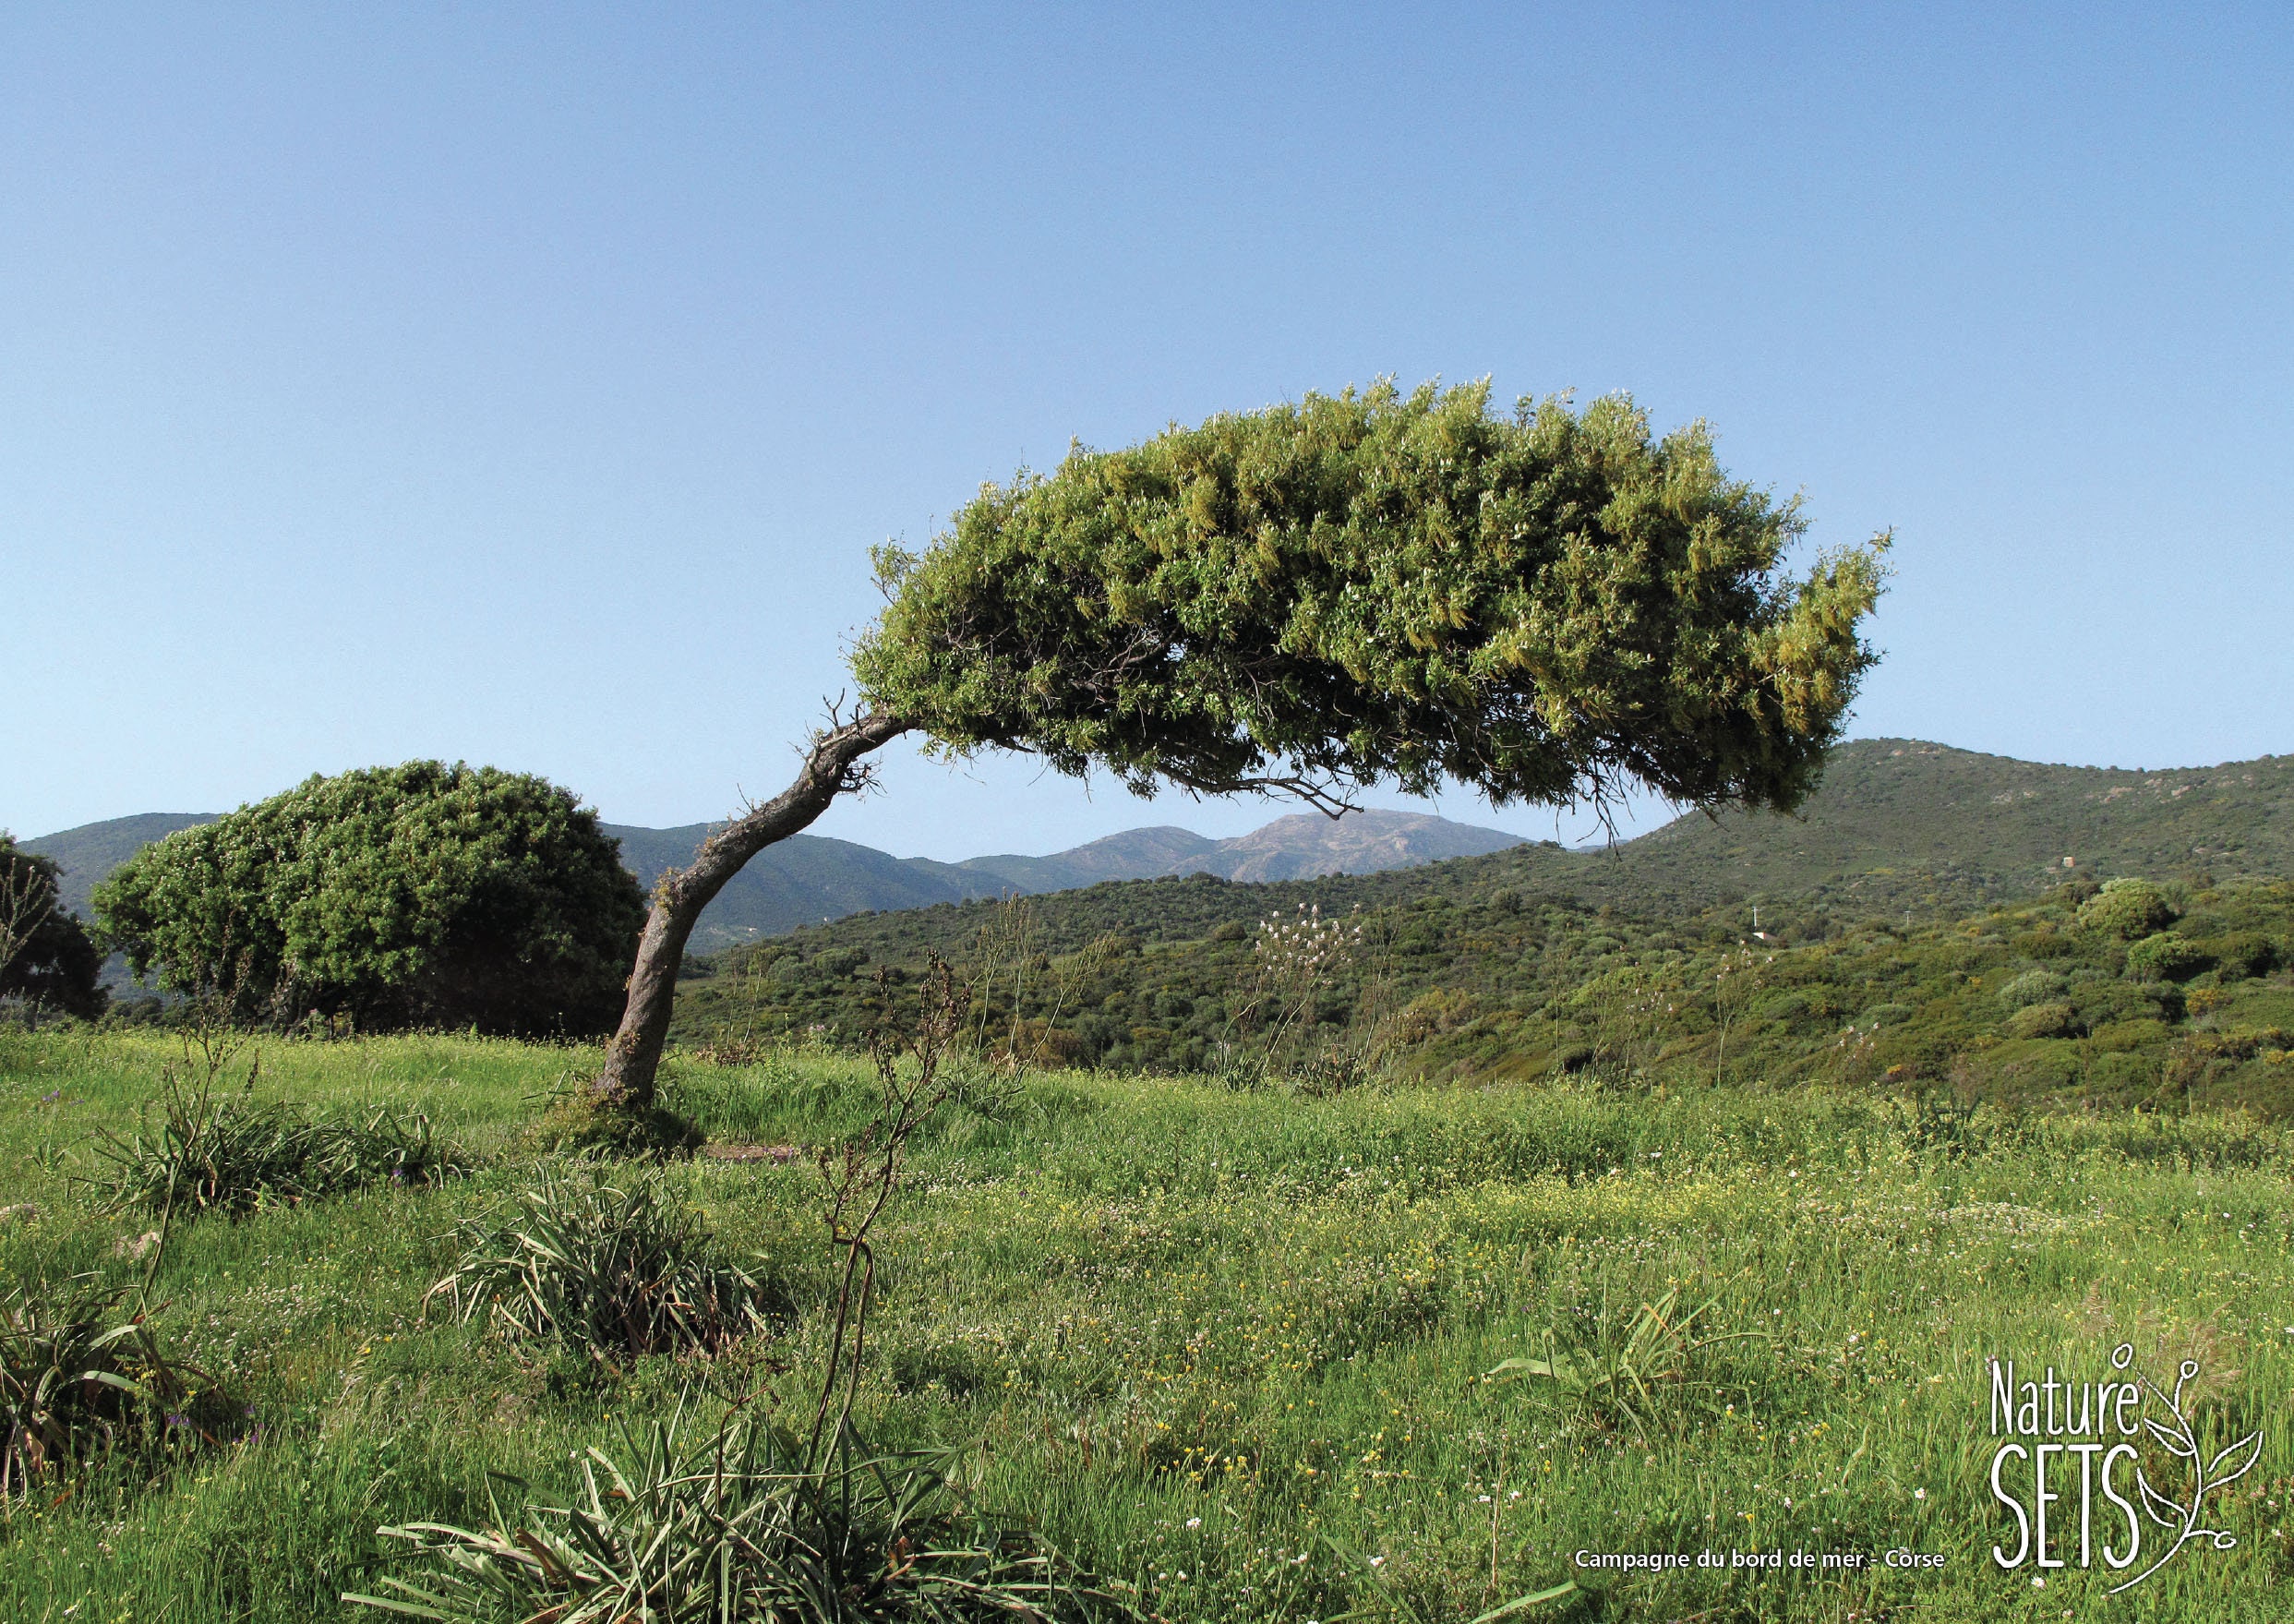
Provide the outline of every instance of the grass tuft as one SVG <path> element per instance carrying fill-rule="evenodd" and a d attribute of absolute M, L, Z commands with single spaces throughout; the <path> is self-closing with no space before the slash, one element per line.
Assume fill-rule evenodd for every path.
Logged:
<path fill-rule="evenodd" d="M 361 1123 L 316 1121 L 290 1103 L 261 1101 L 171 1079 L 160 1101 L 160 1117 L 126 1137 L 99 1129 L 94 1149 L 110 1169 L 96 1179 L 106 1211 L 143 1210 L 186 1216 L 212 1212 L 239 1217 L 268 1206 L 297 1203 L 373 1185 L 430 1185 L 466 1171 L 467 1155 L 437 1136 L 426 1114 L 375 1112 Z"/>
<path fill-rule="evenodd" d="M 128 1287 L 103 1288 L 90 1277 L 78 1277 L 61 1293 L 22 1289 L 0 1305 L 0 1506 L 13 1506 L 34 1486 L 131 1445 L 179 1450 L 198 1440 L 211 1441 L 222 1426 L 221 1401 L 200 1371 L 164 1353 L 145 1317 L 120 1311 Z"/>
<path fill-rule="evenodd" d="M 462 1227 L 462 1255 L 453 1270 L 430 1288 L 429 1298 L 446 1297 L 463 1323 L 481 1316 L 518 1341 L 556 1343 L 567 1351 L 609 1365 L 644 1354 L 718 1351 L 764 1326 L 768 1293 L 754 1277 L 720 1255 L 702 1214 L 675 1198 L 661 1170 L 581 1163 L 543 1169 L 534 1182 L 517 1196 L 513 1212 L 498 1222 L 474 1221 Z"/>
<path fill-rule="evenodd" d="M 1026 1534 L 970 1516 L 950 1488 L 942 1456 L 925 1451 L 872 1455 L 848 1429 L 822 1469 L 802 1466 L 803 1443 L 775 1426 L 737 1413 L 711 1434 L 687 1441 L 683 1407 L 625 1442 L 623 1461 L 593 1447 L 583 1461 L 580 1503 L 563 1508 L 528 1504 L 513 1518 L 493 1502 L 491 1525 L 477 1530 L 433 1522 L 382 1528 L 384 1537 L 404 1542 L 427 1570 L 419 1580 L 385 1578 L 386 1595 L 346 1594 L 350 1603 L 443 1622 L 546 1618 L 554 1624 L 605 1624 L 622 1619 L 800 1619 L 843 1624 L 872 1620 L 1115 1620 L 1141 1616 L 1114 1594 L 1083 1580 Z"/>

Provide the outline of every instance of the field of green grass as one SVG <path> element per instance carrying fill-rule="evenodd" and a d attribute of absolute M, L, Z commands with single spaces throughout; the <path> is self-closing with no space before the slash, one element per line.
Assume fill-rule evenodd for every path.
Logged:
<path fill-rule="evenodd" d="M 882 1287 L 857 1418 L 876 1443 L 946 1445 L 975 1503 L 1026 1514 L 1050 1545 L 1169 1620 L 1462 1620 L 1573 1579 L 1581 1589 L 1516 1618 L 1629 1619 L 2276 1619 L 2287 1617 L 2294 1534 L 2294 1131 L 2237 1116 L 1974 1114 L 1817 1088 L 1605 1091 L 1578 1080 L 1360 1089 L 1322 1100 L 1171 1077 L 1065 1073 L 943 1105 L 919 1139 L 881 1234 Z M 379 1107 L 426 1112 L 475 1160 L 472 1177 L 177 1223 L 150 1288 L 160 1338 L 222 1386 L 239 1419 L 208 1446 L 41 1482 L 0 1513 L 0 1619 L 208 1621 L 357 1617 L 336 1598 L 412 1572 L 375 1533 L 383 1523 L 486 1521 L 488 1494 L 566 1505 L 583 1449 L 615 1450 L 687 1397 L 703 1426 L 739 1395 L 809 1417 L 835 1281 L 808 1159 L 675 1163 L 666 1177 L 790 1307 L 770 1330 L 708 1362 L 656 1355 L 607 1376 L 425 1309 L 426 1293 L 457 1260 L 456 1223 L 498 1210 L 536 1172 L 526 1134 L 556 1088 L 595 1068 L 594 1052 L 444 1037 L 263 1044 L 253 1092 L 344 1118 Z M 2259 1463 L 2205 1506 L 2233 1547 L 2196 1541 L 2124 1596 L 2099 1567 L 1999 1571 L 1988 1553 L 2016 1531 L 1989 1491 L 1988 1357 L 2096 1380 L 2120 1341 L 2155 1374 L 2200 1362 L 2185 1400 L 2206 1450 L 2259 1429 Z M 30 1204 L 0 1225 L 0 1294 L 42 1291 L 75 1274 L 136 1284 L 150 1214 L 102 1209 L 97 1130 L 131 1131 L 181 1052 L 164 1032 L 0 1032 L 0 1204 Z M 798 1050 L 733 1068 L 674 1060 L 670 1099 L 720 1144 L 818 1147 L 859 1129 L 875 1100 L 864 1063 Z M 1860 1553 L 1866 1567 L 1632 1572 L 1579 1568 L 1575 1552 Z M 1475 1380 L 1510 1356 L 1561 1364 L 1576 1379 Z M 1640 1313 L 1710 1307 L 1675 1337 Z M 1892 1548 L 1940 1556 L 1939 1567 L 1889 1569 Z M 2097 1500 L 2096 1543 L 2124 1535 Z"/>

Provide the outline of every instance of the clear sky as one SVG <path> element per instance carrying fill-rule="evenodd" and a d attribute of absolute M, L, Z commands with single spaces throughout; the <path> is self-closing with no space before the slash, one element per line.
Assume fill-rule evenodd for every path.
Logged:
<path fill-rule="evenodd" d="M 543 772 L 627 824 L 694 823 L 779 788 L 872 603 L 864 550 L 889 536 L 919 546 L 981 480 L 1213 413 L 1373 380 L 1493 377 L 1499 393 L 1630 391 L 1663 426 L 1707 417 L 1734 473 L 1806 498 L 1819 545 L 1896 528 L 1898 573 L 1855 728 L 2057 762 L 2167 766 L 2294 751 L 2294 7 L 1732 6 L 840 7 L 11 6 L 0 17 L 0 824 L 26 836 L 138 811 L 223 810 L 321 772 L 428 755 Z M 815 826 L 906 855 L 1050 850 L 1147 821 L 1234 834 L 1289 808 L 1088 793 L 1022 759 L 950 770 L 895 753 L 881 794 Z M 1445 813 L 1552 836 L 1554 815 L 1450 798 Z"/>

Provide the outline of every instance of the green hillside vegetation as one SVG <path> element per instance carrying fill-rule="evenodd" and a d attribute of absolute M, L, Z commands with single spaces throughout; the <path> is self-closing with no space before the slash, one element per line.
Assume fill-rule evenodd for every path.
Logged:
<path fill-rule="evenodd" d="M 1583 1070 L 1639 1086 L 1824 1082 L 2083 1105 L 2234 1104 L 2277 1116 L 2294 1110 L 2294 886 L 2282 882 L 2148 888 L 2159 913 L 2132 932 L 2100 923 L 2096 910 L 2134 893 L 2076 881 L 2035 902 L 1905 930 L 1899 920 L 1826 928 L 1796 915 L 1755 937 L 1736 909 L 1661 923 L 1504 890 L 1460 901 L 1441 891 L 1354 914 L 1285 914 L 1208 924 L 1235 888 L 1196 878 L 1167 893 L 1199 908 L 1161 909 L 1162 940 L 1111 932 L 1079 949 L 1059 945 L 1034 915 L 1052 916 L 1053 901 L 1032 899 L 974 914 L 973 940 L 958 951 L 979 992 L 978 1026 L 1026 1060 L 1165 1071 L 1330 1070 L 1336 1084 L 1372 1071 L 1492 1079 Z M 681 990 L 679 1036 L 691 1047 L 799 1032 L 855 1042 L 943 943 L 916 934 L 874 947 L 795 939 L 746 953 Z M 1323 959 L 1302 964 L 1301 932 L 1318 929 Z"/>
<path fill-rule="evenodd" d="M 1831 752 L 1822 785 L 1799 815 L 1692 813 L 1650 834 L 1603 850 L 1571 850 L 1546 840 L 1488 855 L 1368 874 L 1215 888 L 1198 875 L 1111 884 L 1042 899 L 1039 925 L 1054 949 L 1075 950 L 1112 931 L 1147 941 L 1182 940 L 1307 905 L 1330 915 L 1443 896 L 1462 905 L 1504 890 L 1655 920 L 1753 904 L 1806 928 L 1905 914 L 1932 921 L 2039 897 L 2069 879 L 2133 873 L 2189 879 L 2294 878 L 2294 757 L 2271 757 L 2207 768 L 2153 773 L 2044 765 L 1907 740 L 1848 741 Z M 853 917 L 793 932 L 789 944 L 805 954 L 865 950 L 877 959 L 931 947 L 951 956 L 969 949 L 986 902 Z"/>

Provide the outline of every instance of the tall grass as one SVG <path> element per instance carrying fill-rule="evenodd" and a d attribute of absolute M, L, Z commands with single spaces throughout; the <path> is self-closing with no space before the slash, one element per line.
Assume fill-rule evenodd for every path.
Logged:
<path fill-rule="evenodd" d="M 1989 1549 L 2012 1535 L 1988 1490 L 1987 1359 L 2090 1375 L 2122 1338 L 2154 1371 L 2203 1365 L 2197 1425 L 2209 1445 L 2262 1430 L 2261 1462 L 2210 1508 L 2237 1546 L 2191 1551 L 2109 1608 L 2145 1620 L 2276 1620 L 2293 1571 L 2294 1424 L 2282 1401 L 2294 1380 L 2294 1137 L 2229 1116 L 1921 1116 L 1915 1105 L 1845 1093 L 1709 1089 L 1659 1098 L 1568 1084 L 1483 1090 L 1362 1088 L 1327 1100 L 1232 1091 L 1195 1080 L 1051 1075 L 991 1114 L 947 1107 L 909 1142 L 907 1179 L 877 1226 L 875 1300 L 851 1422 L 877 1459 L 931 1450 L 955 1541 L 1021 1515 L 1052 1549 L 1169 1620 L 1465 1619 L 1573 1581 L 1580 1589 L 1522 1616 L 1536 1619 L 2046 1619 L 2105 1616 L 2096 1575 L 1998 1571 Z M 423 1293 L 458 1260 L 457 1225 L 499 1215 L 535 1173 L 509 1158 L 575 1053 L 442 1038 L 271 1048 L 254 1099 L 294 1099 L 330 1119 L 420 1109 L 479 1155 L 476 1175 L 424 1189 L 275 1208 L 186 1230 L 151 1284 L 153 1333 L 247 1394 L 247 1433 L 150 1482 L 91 1473 L 62 1505 L 37 1502 L 0 1541 L 0 1617 L 287 1620 L 329 1616 L 340 1593 L 429 1582 L 374 1532 L 425 1522 L 506 1536 L 587 1503 L 586 1462 L 612 1514 L 626 1510 L 594 1448 L 639 1486 L 654 1431 L 689 1404 L 676 1455 L 714 1437 L 727 1411 L 670 1358 L 632 1356 L 602 1382 L 561 1384 L 476 1322 L 421 1314 Z M 47 1032 L 0 1042 L 0 1168 L 41 1217 L 0 1231 L 4 1281 L 141 1274 L 112 1250 L 143 1224 L 104 1215 L 86 1185 L 92 1134 L 155 1092 L 156 1043 Z M 712 1366 L 715 1384 L 751 1418 L 803 1431 L 815 1416 L 842 1276 L 821 1247 L 819 1173 L 805 1157 L 661 1168 L 662 1193 L 698 1210 L 727 1256 L 784 1258 L 787 1312 L 758 1360 Z M 875 1099 L 867 1062 L 795 1052 L 736 1068 L 684 1061 L 676 1099 L 715 1137 L 818 1149 L 859 1131 Z M 1574 1552 L 1705 1548 L 1937 1552 L 1940 1570 L 1628 1574 L 1577 1569 Z M 1675 1358 L 1639 1317 L 1710 1304 L 1687 1334 L 1733 1338 Z M 1503 1388 L 1475 1379 L 1512 1357 L 1573 1365 L 1589 1398 L 1542 1374 Z"/>
<path fill-rule="evenodd" d="M 294 1103 L 251 1099 L 171 1078 L 157 1103 L 157 1114 L 126 1136 L 99 1128 L 93 1151 L 105 1168 L 94 1180 L 109 1210 L 139 1208 L 153 1214 L 242 1216 L 266 1205 L 318 1198 L 373 1185 L 423 1185 L 466 1171 L 466 1153 L 440 1139 L 426 1113 L 399 1115 L 379 1108 L 348 1123 L 313 1119 Z"/>

